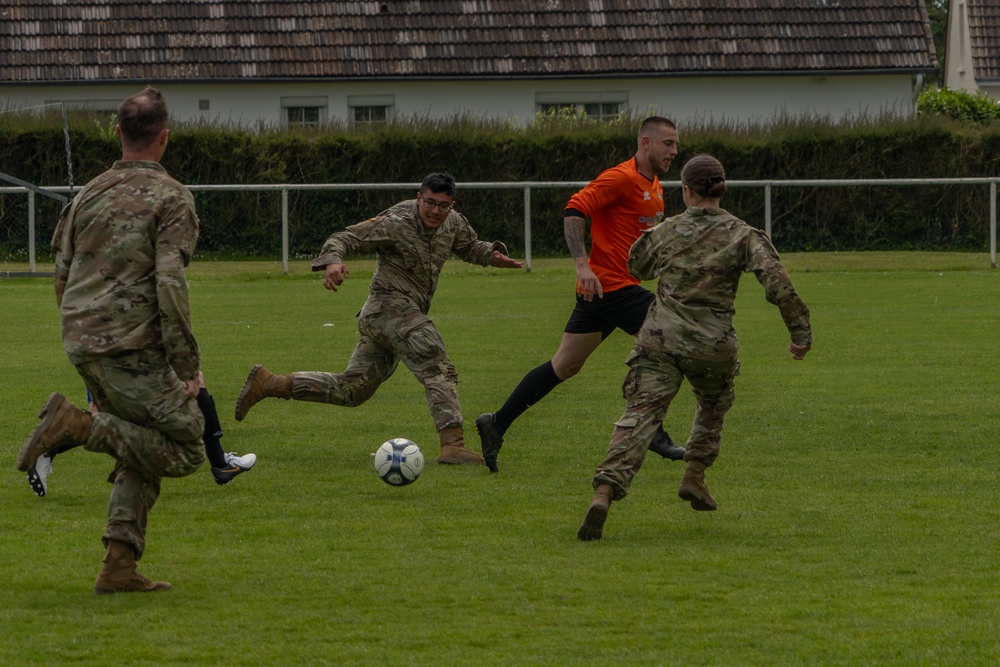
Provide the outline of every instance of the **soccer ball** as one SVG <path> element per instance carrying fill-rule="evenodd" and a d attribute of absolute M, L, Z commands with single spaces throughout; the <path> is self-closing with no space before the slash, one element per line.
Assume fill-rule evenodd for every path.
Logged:
<path fill-rule="evenodd" d="M 379 477 L 388 484 L 395 486 L 404 486 L 412 483 L 420 476 L 424 467 L 424 457 L 418 445 L 406 438 L 393 438 L 382 444 L 376 452 L 374 458 L 374 466 Z"/>

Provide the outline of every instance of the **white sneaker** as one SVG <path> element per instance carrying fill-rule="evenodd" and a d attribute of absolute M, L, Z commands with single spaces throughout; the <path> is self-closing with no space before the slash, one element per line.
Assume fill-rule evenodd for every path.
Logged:
<path fill-rule="evenodd" d="M 237 456 L 235 452 L 229 452 L 224 455 L 228 466 L 237 466 L 245 470 L 251 469 L 256 464 L 256 455 L 252 453 L 248 453 L 242 456 Z"/>
<path fill-rule="evenodd" d="M 33 491 L 40 497 L 44 497 L 47 492 L 47 478 L 52 472 L 52 458 L 44 454 L 38 457 L 34 466 L 27 473 L 27 479 Z"/>
<path fill-rule="evenodd" d="M 212 467 L 211 471 L 216 482 L 220 485 L 225 485 L 234 478 L 239 475 L 250 470 L 256 464 L 256 455 L 251 453 L 246 454 L 242 456 L 237 456 L 235 452 L 224 453 L 226 464 L 226 468 L 220 468 Z"/>

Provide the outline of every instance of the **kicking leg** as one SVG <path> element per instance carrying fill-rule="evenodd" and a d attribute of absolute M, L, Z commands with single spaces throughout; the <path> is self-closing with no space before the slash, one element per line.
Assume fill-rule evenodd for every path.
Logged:
<path fill-rule="evenodd" d="M 588 358 L 604 339 L 601 332 L 582 334 L 564 333 L 560 346 L 552 359 L 528 372 L 515 388 L 501 408 L 494 413 L 486 413 L 476 418 L 476 426 L 481 438 L 484 455 L 488 467 L 494 472 L 498 470 L 496 459 L 503 443 L 503 436 L 516 419 L 553 390 L 559 384 L 580 372 Z"/>

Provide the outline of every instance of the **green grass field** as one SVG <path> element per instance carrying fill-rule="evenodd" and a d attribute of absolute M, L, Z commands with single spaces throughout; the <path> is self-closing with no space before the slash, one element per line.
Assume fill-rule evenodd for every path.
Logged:
<path fill-rule="evenodd" d="M 350 281 L 334 295 L 300 262 L 284 277 L 278 263 L 195 262 L 190 270 L 193 310 L 208 384 L 221 409 L 227 449 L 258 454 L 257 468 L 220 488 L 205 467 L 188 478 L 167 480 L 149 521 L 148 550 L 139 570 L 174 584 L 163 594 L 94 596 L 91 589 L 100 565 L 111 459 L 78 449 L 56 459 L 48 497 L 36 498 L 13 462 L 47 395 L 57 389 L 83 403 L 83 386 L 62 351 L 50 279 L 1 279 L 3 369 L 0 404 L 6 474 L 0 476 L 0 629 L 0 665 L 997 665 L 1000 661 L 1000 584 L 998 580 L 1000 439 L 997 311 L 1000 275 L 983 254 L 791 254 L 783 259 L 813 315 L 815 347 L 803 363 L 790 360 L 787 332 L 753 276 L 745 276 L 737 306 L 742 368 L 719 459 L 706 477 L 720 511 L 698 514 L 676 496 L 683 464 L 649 458 L 628 498 L 612 507 L 602 542 L 579 543 L 574 535 L 592 494 L 590 479 L 623 406 L 620 389 L 631 339 L 620 332 L 604 343 L 582 372 L 529 411 L 508 433 L 497 476 L 481 468 L 435 466 L 436 438 L 420 386 L 402 366 L 366 405 L 353 409 L 272 400 L 259 404 L 241 424 L 232 419 L 234 399 L 252 363 L 264 363 L 274 371 L 342 370 L 357 338 L 354 317 L 366 297 L 372 262 L 354 261 Z M 525 372 L 552 356 L 571 306 L 573 274 L 569 260 L 536 260 L 531 274 L 448 263 L 432 310 L 460 375 L 460 394 L 474 449 L 474 416 L 497 407 Z M 393 489 L 376 478 L 368 455 L 394 435 L 421 443 L 430 463 L 417 484 Z M 666 418 L 672 435 L 686 435 L 694 403 L 684 389 Z"/>

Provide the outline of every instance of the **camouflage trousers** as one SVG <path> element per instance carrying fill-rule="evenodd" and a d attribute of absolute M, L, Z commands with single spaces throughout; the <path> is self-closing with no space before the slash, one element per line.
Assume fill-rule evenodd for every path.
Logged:
<path fill-rule="evenodd" d="M 627 402 L 625 411 L 615 425 L 605 461 L 598 466 L 593 481 L 594 487 L 609 483 L 614 489 L 614 500 L 627 496 L 631 482 L 640 469 L 657 426 L 662 423 L 670 403 L 677 394 L 685 378 L 689 381 L 698 406 L 686 446 L 685 461 L 700 461 L 710 466 L 718 456 L 725 415 L 734 402 L 734 381 L 739 371 L 739 362 L 735 359 L 709 361 L 685 358 L 636 345 L 625 361 L 630 368 L 623 384 L 623 396 Z"/>
<path fill-rule="evenodd" d="M 161 349 L 143 349 L 76 365 L 100 412 L 93 415 L 93 429 L 85 448 L 91 451 L 109 454 L 118 461 L 110 479 L 113 485 L 108 512 L 108 522 L 103 539 L 131 543 L 139 559 L 144 552 L 148 513 L 158 498 L 162 477 L 184 477 L 196 471 L 205 458 L 203 442 L 204 419 L 195 399 L 184 396 L 184 383 L 176 376 Z"/>
<path fill-rule="evenodd" d="M 360 337 L 345 371 L 339 374 L 320 372 L 296 372 L 291 375 L 292 399 L 349 407 L 359 406 L 373 396 L 378 387 L 394 373 L 400 360 L 423 386 L 431 416 L 438 431 L 463 424 L 457 391 L 457 373 L 447 354 L 442 337 L 431 319 L 417 309 L 405 308 L 394 300 L 365 305 L 358 323 Z"/>

